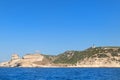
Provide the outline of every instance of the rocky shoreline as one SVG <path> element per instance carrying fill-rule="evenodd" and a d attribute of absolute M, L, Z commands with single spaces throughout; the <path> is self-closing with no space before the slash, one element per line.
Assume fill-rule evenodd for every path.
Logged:
<path fill-rule="evenodd" d="M 76 67 L 77 68 L 81 67 L 82 68 L 96 67 L 100 68 L 105 67 L 109 68 L 111 67 L 120 68 L 120 48 L 109 48 L 103 47 L 105 48 L 91 48 L 84 51 L 68 51 L 64 53 L 57 56 L 50 56 L 46 55 L 48 56 L 41 54 L 28 54 L 24 56 L 21 59 L 18 54 L 13 54 L 11 60 L 9 61 L 0 63 L 0 67 L 24 67 L 22 68 L 27 67 L 36 67 L 40 68 L 38 67 L 45 68 L 72 68 Z"/>

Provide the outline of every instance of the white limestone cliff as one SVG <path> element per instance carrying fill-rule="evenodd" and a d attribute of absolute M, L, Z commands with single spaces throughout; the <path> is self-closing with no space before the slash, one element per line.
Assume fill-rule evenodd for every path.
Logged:
<path fill-rule="evenodd" d="M 44 56 L 43 56 L 40 54 L 29 54 L 22 57 L 24 58 L 20 58 L 17 54 L 13 54 L 11 60 L 7 62 L 4 62 L 0 64 L 1 67 L 33 67 L 40 66 L 40 64 L 36 64 L 35 62 L 42 62 L 44 60 Z"/>

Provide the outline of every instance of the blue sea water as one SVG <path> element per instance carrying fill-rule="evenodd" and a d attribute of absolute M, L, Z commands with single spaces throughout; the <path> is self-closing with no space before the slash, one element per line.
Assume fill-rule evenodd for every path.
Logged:
<path fill-rule="evenodd" d="M 0 68 L 0 80 L 120 80 L 120 68 Z"/>

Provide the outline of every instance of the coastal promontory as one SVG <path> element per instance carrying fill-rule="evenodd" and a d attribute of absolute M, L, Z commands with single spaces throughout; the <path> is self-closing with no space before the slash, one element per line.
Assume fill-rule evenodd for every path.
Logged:
<path fill-rule="evenodd" d="M 10 61 L 0 63 L 0 67 L 120 67 L 120 47 L 91 47 L 87 49 L 82 51 L 77 51 L 71 50 L 73 51 L 67 51 L 61 54 L 55 56 L 53 55 L 46 55 L 38 53 L 28 54 L 22 57 L 22 58 L 17 54 L 13 54 Z"/>

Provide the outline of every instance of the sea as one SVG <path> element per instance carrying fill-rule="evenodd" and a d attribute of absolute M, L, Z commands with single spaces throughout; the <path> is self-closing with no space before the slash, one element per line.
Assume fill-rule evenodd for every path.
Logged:
<path fill-rule="evenodd" d="M 120 80 L 120 68 L 0 68 L 0 80 Z"/>

